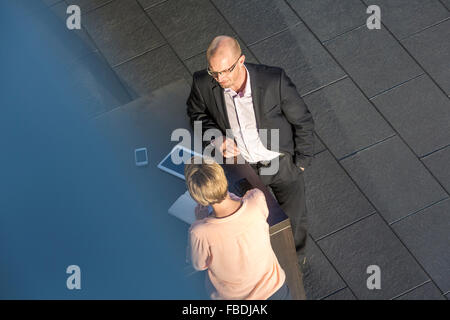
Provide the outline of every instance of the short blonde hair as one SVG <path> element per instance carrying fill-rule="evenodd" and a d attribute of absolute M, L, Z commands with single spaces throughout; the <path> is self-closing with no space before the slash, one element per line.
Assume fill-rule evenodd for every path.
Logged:
<path fill-rule="evenodd" d="M 189 163 L 185 165 L 185 169 L 184 171 L 188 190 L 192 198 L 200 204 L 205 206 L 222 202 L 226 198 L 228 191 L 228 183 L 223 168 L 218 163 L 211 159 L 206 158 L 192 157 Z"/>

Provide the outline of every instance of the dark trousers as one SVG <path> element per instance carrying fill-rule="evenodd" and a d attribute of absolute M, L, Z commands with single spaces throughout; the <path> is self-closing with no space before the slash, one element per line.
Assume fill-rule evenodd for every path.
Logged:
<path fill-rule="evenodd" d="M 251 164 L 252 167 L 259 176 L 262 182 L 271 189 L 280 206 L 290 219 L 296 250 L 298 255 L 303 255 L 307 239 L 307 213 L 305 195 L 305 190 L 303 172 L 300 168 L 296 167 L 290 154 L 286 153 L 279 158 L 279 170 L 273 175 L 260 175 L 261 170 L 256 164 Z"/>

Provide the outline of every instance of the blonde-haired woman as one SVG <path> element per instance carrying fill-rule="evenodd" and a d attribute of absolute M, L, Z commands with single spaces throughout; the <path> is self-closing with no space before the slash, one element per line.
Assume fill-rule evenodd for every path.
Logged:
<path fill-rule="evenodd" d="M 194 158 L 185 167 L 185 174 L 187 187 L 192 198 L 200 204 L 196 209 L 197 221 L 193 223 L 189 231 L 190 254 L 193 267 L 197 270 L 207 270 L 207 289 L 211 299 L 259 299 L 291 299 L 290 293 L 285 281 L 286 276 L 278 261 L 270 243 L 269 226 L 267 222 L 268 210 L 264 193 L 258 189 L 250 190 L 241 198 L 228 191 L 228 184 L 222 167 L 212 160 L 198 159 L 195 163 Z M 212 205 L 213 213 L 208 216 L 206 206 Z"/>

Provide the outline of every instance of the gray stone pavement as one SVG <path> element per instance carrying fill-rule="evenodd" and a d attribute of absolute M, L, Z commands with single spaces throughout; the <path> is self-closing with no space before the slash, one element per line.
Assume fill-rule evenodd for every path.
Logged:
<path fill-rule="evenodd" d="M 310 225 L 310 237 L 307 250 L 308 263 L 305 273 L 305 289 L 309 299 L 449 299 L 450 293 L 450 0 L 444 0 L 175 0 L 46 0 L 47 6 L 64 21 L 67 4 L 79 4 L 82 15 L 82 29 L 76 32 L 91 50 L 83 53 L 83 60 L 98 55 L 108 64 L 126 88 L 131 99 L 146 95 L 163 86 L 181 79 L 190 85 L 193 72 L 206 67 L 205 54 L 207 45 L 215 35 L 226 34 L 238 38 L 247 61 L 283 67 L 294 82 L 312 113 L 316 124 L 316 155 L 312 166 L 305 174 Z M 367 5 L 378 5 L 381 9 L 381 30 L 370 30 L 366 27 Z M 381 289 L 369 290 L 366 285 L 368 265 L 378 265 L 381 271 Z M 96 115 L 109 111 L 101 108 L 90 112 Z M 111 104 L 110 110 L 118 106 L 117 102 Z"/>

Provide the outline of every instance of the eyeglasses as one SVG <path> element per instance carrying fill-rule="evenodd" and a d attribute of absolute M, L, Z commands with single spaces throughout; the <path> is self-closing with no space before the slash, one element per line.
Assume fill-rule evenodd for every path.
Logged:
<path fill-rule="evenodd" d="M 234 69 L 236 67 L 237 63 L 242 55 L 241 55 L 231 67 L 222 71 L 218 72 L 211 71 L 208 66 L 207 70 L 208 74 L 214 78 L 216 79 L 220 76 L 218 75 L 227 75 L 231 73 Z"/>

